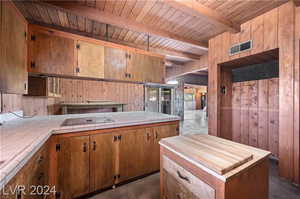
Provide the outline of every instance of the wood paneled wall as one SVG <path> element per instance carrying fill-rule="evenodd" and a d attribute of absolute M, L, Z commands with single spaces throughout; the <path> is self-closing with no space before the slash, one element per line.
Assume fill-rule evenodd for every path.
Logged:
<path fill-rule="evenodd" d="M 232 132 L 232 140 L 241 143 L 271 151 L 274 156 L 278 157 L 279 127 L 279 78 L 272 78 L 274 79 L 269 79 L 232 83 L 232 98 L 231 107 L 221 106 L 222 114 L 224 109 L 233 111 L 231 117 L 232 127 L 227 131 Z M 221 123 L 222 128 L 228 128 L 228 125 Z M 222 121 L 226 118 L 222 117 Z"/>
<path fill-rule="evenodd" d="M 126 103 L 125 111 L 140 111 L 144 110 L 144 86 L 141 84 L 126 83 L 116 82 L 98 81 L 90 80 L 68 79 L 61 79 L 61 83 L 60 88 L 62 96 L 61 98 L 32 97 L 13 94 L 2 94 L 3 112 L 23 110 L 25 115 L 45 115 L 60 114 L 60 110 L 59 105 L 60 102 L 84 102 L 88 100 L 109 100 L 113 101 Z"/>
<path fill-rule="evenodd" d="M 241 25 L 241 33 L 224 33 L 217 36 L 209 41 L 209 82 L 208 88 L 209 120 L 209 134 L 218 136 L 222 136 L 221 127 L 221 115 L 223 114 L 221 108 L 221 97 L 220 90 L 222 75 L 221 64 L 239 58 L 278 48 L 279 50 L 279 152 L 279 165 L 280 175 L 299 184 L 300 183 L 299 148 L 299 37 L 300 39 L 299 26 L 300 20 L 299 11 L 295 6 L 293 0 L 262 15 Z M 229 56 L 228 51 L 231 45 L 248 40 L 253 40 L 253 49 L 233 56 Z M 240 118 L 240 120 L 245 120 L 248 118 Z"/>

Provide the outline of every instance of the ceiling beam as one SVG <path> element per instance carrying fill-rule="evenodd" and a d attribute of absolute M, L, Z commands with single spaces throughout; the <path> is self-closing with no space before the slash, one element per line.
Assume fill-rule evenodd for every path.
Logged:
<path fill-rule="evenodd" d="M 142 32 L 148 34 L 166 38 L 178 41 L 203 50 L 208 51 L 208 42 L 202 42 L 182 37 L 182 36 L 166 31 L 154 28 L 141 23 L 136 22 L 136 21 L 125 18 L 111 14 L 92 7 L 84 6 L 78 3 L 73 2 L 69 2 L 47 1 L 47 5 L 51 4 L 55 6 L 66 10 L 67 11 L 71 12 L 76 15 L 83 16 L 101 23 L 110 24 L 119 27 L 127 29 L 138 32 Z"/>
<path fill-rule="evenodd" d="M 217 11 L 207 7 L 203 5 L 195 0 L 163 0 L 171 6 L 188 14 L 198 17 L 204 18 L 210 22 L 214 24 L 222 27 L 228 31 L 233 32 L 240 32 L 240 26 L 239 24 L 235 24 L 231 21 L 220 14 Z"/>

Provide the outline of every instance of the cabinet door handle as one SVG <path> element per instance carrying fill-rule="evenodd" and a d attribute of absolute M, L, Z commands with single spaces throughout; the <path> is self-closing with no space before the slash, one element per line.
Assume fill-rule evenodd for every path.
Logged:
<path fill-rule="evenodd" d="M 181 171 L 177 171 L 177 173 L 178 177 L 188 182 L 189 184 L 190 182 L 190 181 L 188 177 L 184 176 L 179 172 Z"/>
<path fill-rule="evenodd" d="M 93 150 L 96 151 L 96 141 L 93 141 Z"/>
<path fill-rule="evenodd" d="M 147 133 L 147 139 L 149 142 L 150 137 L 149 133 Z"/>
<path fill-rule="evenodd" d="M 87 144 L 85 142 L 83 145 L 83 152 L 86 152 L 87 150 Z"/>
<path fill-rule="evenodd" d="M 155 133 L 155 138 L 158 139 L 158 134 L 156 130 Z"/>

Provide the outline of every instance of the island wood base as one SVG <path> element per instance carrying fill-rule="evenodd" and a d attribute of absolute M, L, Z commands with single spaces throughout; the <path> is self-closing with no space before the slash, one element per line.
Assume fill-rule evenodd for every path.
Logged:
<path fill-rule="evenodd" d="M 241 199 L 239 198 L 248 199 L 268 199 L 269 181 L 268 177 L 269 161 L 267 156 L 248 166 L 240 166 L 230 172 L 222 179 L 221 176 L 216 175 L 208 170 L 200 168 L 186 159 L 180 154 L 172 150 L 173 149 L 161 146 L 160 151 L 161 154 L 160 159 L 161 163 L 160 183 L 161 199 Z M 255 157 L 252 161 L 256 161 Z"/>

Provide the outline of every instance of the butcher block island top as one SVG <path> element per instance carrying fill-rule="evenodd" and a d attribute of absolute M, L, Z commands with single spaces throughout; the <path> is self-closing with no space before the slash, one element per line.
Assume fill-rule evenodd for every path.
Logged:
<path fill-rule="evenodd" d="M 138 111 L 140 112 L 125 112 L 103 113 L 81 114 L 59 115 L 35 117 L 27 119 L 17 119 L 6 122 L 0 127 L 0 187 L 4 186 L 26 163 L 41 147 L 49 138 L 53 134 L 71 133 L 94 130 L 107 129 L 132 126 L 168 122 L 181 120 L 178 116 L 169 115 L 158 113 Z M 88 123 L 84 124 L 63 126 L 64 121 L 68 119 L 79 119 L 82 118 L 92 118 L 92 123 Z M 104 118 L 102 123 L 99 119 Z M 95 117 L 97 122 L 93 123 Z"/>
<path fill-rule="evenodd" d="M 217 137 L 204 134 L 180 136 L 162 139 L 160 142 L 160 145 L 168 150 L 209 173 L 222 180 L 225 181 L 232 176 L 238 173 L 242 170 L 253 165 L 259 161 L 265 158 L 271 154 L 270 152 L 262 150 L 252 147 L 237 143 Z"/>

